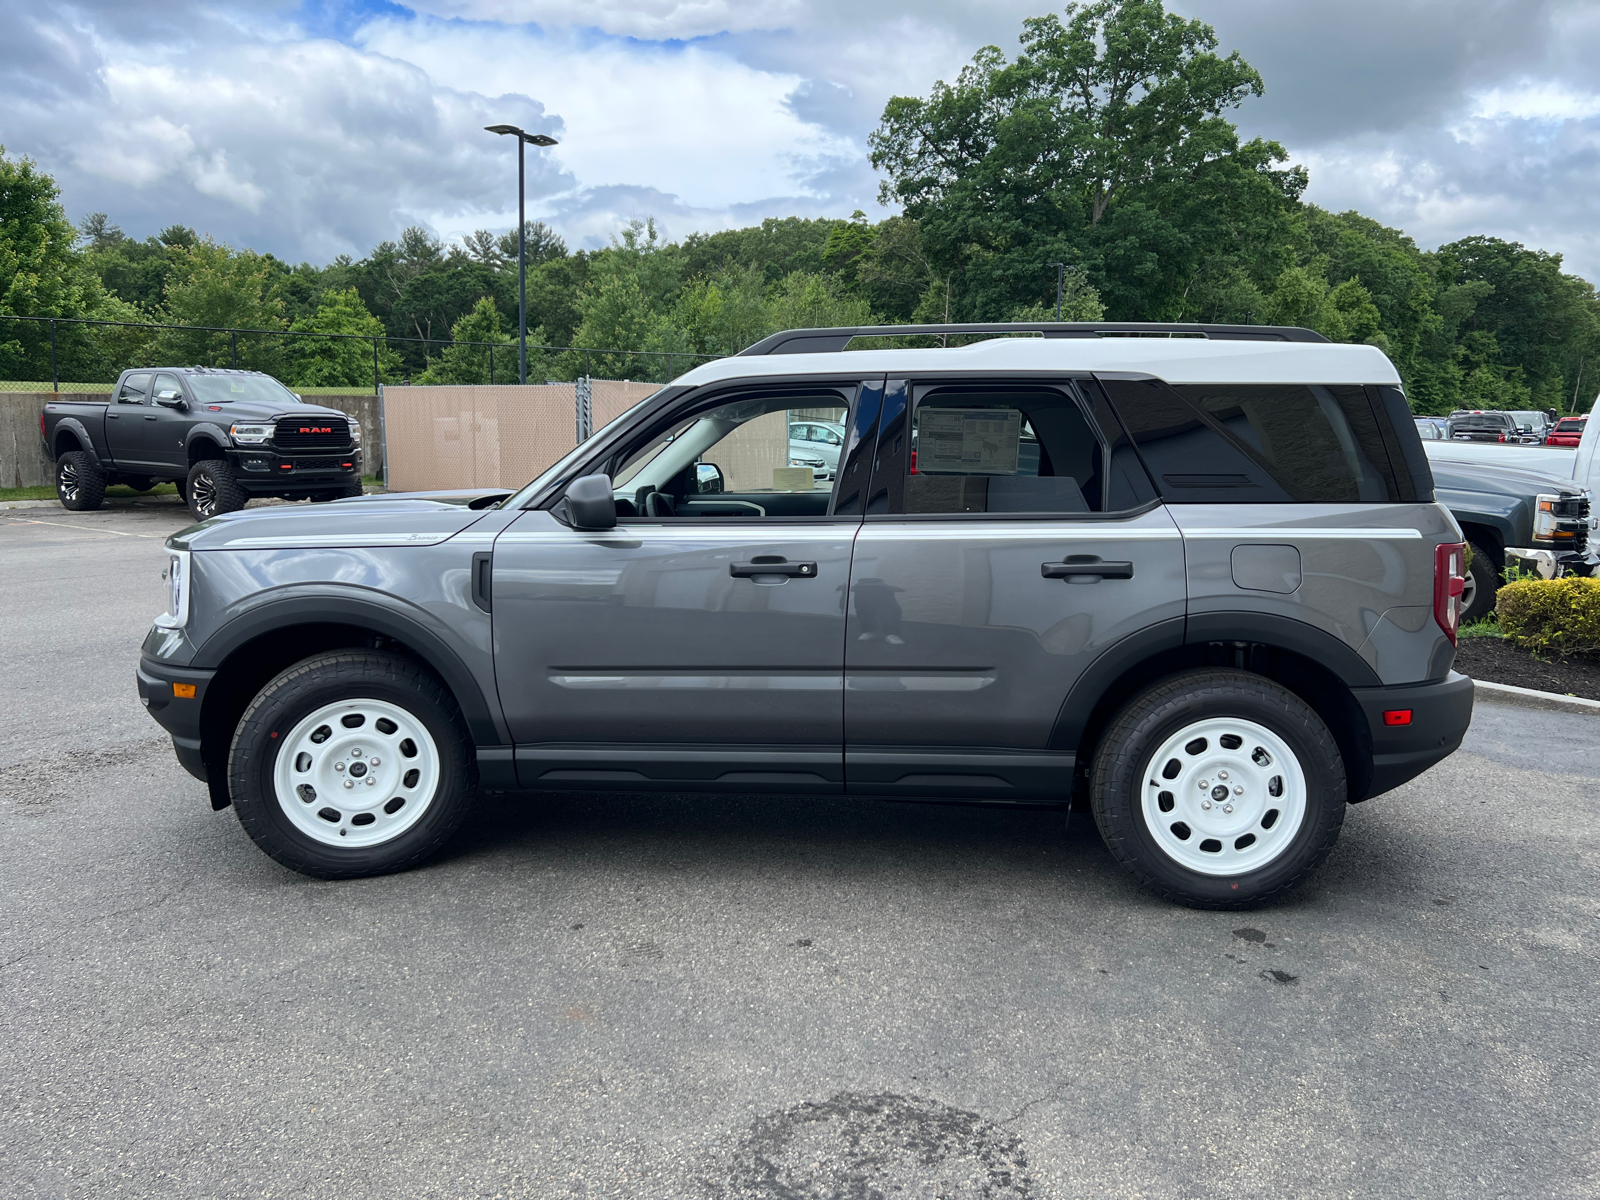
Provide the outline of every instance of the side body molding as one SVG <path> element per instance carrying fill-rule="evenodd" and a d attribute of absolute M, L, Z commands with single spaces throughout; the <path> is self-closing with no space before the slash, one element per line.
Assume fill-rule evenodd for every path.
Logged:
<path fill-rule="evenodd" d="M 261 602 L 239 612 L 213 632 L 198 649 L 190 667 L 215 670 L 242 645 L 272 631 L 307 624 L 347 625 L 400 641 L 411 648 L 439 674 L 456 697 L 475 743 L 479 746 L 507 745 L 509 740 L 497 707 L 481 683 L 449 642 L 443 624 L 424 610 L 374 590 L 350 588 L 341 594 L 324 585 L 288 587 L 267 593 Z"/>

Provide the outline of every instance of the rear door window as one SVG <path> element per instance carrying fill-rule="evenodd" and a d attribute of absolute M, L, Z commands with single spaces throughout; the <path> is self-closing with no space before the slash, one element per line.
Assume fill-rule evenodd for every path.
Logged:
<path fill-rule="evenodd" d="M 1171 387 L 1158 381 L 1104 379 L 1103 383 L 1165 498 L 1172 502 L 1246 503 L 1257 502 L 1349 503 L 1393 501 L 1400 496 L 1379 423 L 1363 386 L 1299 384 L 1226 384 Z"/>
<path fill-rule="evenodd" d="M 1053 389 L 1032 391 L 951 386 L 918 389 L 912 423 L 912 440 L 905 494 L 906 513 L 1087 513 L 1104 511 L 1104 446 L 1083 411 L 1071 394 Z"/>
<path fill-rule="evenodd" d="M 118 403 L 143 404 L 149 391 L 152 375 L 146 371 L 127 375 L 118 392 L 117 399 Z"/>

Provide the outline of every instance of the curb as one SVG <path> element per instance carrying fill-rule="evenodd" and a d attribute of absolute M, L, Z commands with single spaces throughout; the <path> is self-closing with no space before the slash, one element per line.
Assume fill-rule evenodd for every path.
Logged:
<path fill-rule="evenodd" d="M 1600 716 L 1600 701 L 1581 698 L 1474 679 L 1475 699 L 1483 703 L 1551 711 L 1557 711 Z"/>

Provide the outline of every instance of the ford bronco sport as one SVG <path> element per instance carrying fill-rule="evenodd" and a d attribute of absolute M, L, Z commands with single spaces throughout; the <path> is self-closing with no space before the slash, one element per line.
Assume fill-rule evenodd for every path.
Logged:
<path fill-rule="evenodd" d="M 435 853 L 461 821 L 476 789 L 772 792 L 1062 805 L 1084 796 L 1113 855 L 1144 885 L 1180 904 L 1226 908 L 1255 904 L 1303 881 L 1332 850 L 1347 808 L 1408 781 L 1456 749 L 1471 718 L 1472 681 L 1452 671 L 1463 578 L 1463 534 L 1441 505 L 1394 367 L 1380 351 L 1295 328 L 1049 324 L 792 330 L 686 374 L 595 434 L 517 493 L 369 497 L 311 511 L 282 508 L 214 518 L 169 539 L 170 604 L 143 644 L 138 690 L 187 767 L 275 860 L 308 875 L 337 879 L 407 868 Z M 804 421 L 841 426 L 845 443 L 832 479 L 790 464 L 791 426 Z M 908 334 L 992 335 L 959 348 L 844 351 L 851 337 Z"/>

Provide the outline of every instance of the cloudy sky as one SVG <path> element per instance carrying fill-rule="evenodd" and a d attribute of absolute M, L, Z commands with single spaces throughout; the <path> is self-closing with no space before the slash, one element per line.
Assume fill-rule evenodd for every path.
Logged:
<path fill-rule="evenodd" d="M 0 143 L 56 174 L 71 218 L 101 210 L 139 237 L 174 221 L 294 260 L 362 253 L 406 224 L 423 223 L 445 236 L 515 224 L 513 145 L 480 129 L 502 121 L 554 134 L 562 145 L 530 156 L 529 206 L 577 245 L 600 245 L 627 218 L 654 215 L 669 236 L 752 223 L 767 215 L 880 215 L 865 142 L 890 94 L 924 94 L 989 42 L 1012 54 L 1022 17 L 1047 10 L 1042 0 L 320 0 L 296 4 L 187 0 L 0 0 Z M 1310 200 L 1335 209 L 1353 208 L 1410 232 L 1425 248 L 1471 233 L 1491 233 L 1564 254 L 1570 269 L 1600 281 L 1600 80 L 1600 3 L 1573 0 L 1170 0 L 1174 10 L 1203 19 L 1265 75 L 1268 93 L 1236 114 L 1244 133 L 1280 139 L 1311 172 Z"/>

